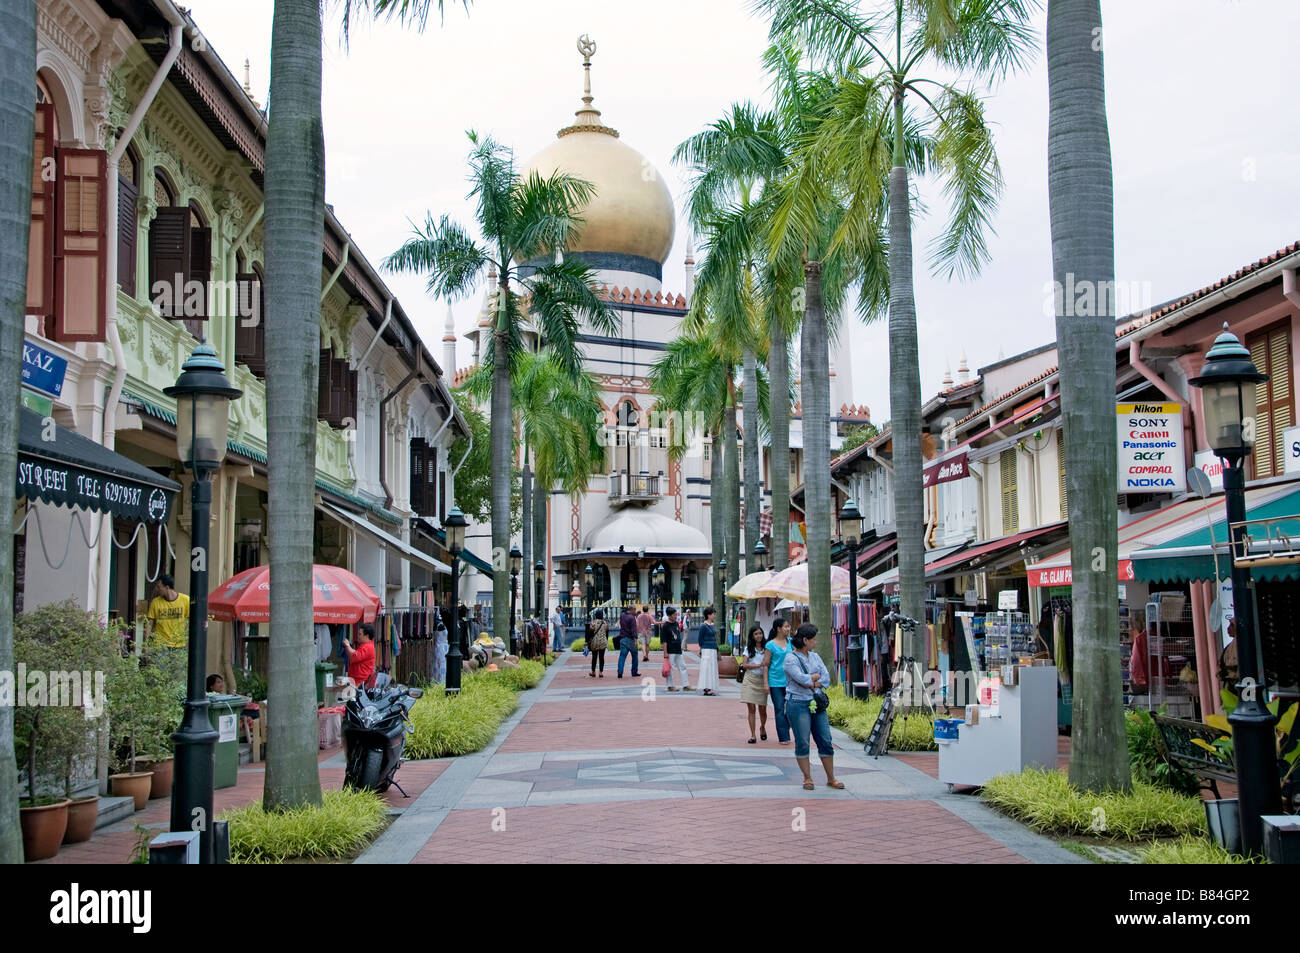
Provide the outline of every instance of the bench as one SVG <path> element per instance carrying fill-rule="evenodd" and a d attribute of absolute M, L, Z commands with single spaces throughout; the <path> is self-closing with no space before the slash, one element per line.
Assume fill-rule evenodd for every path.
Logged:
<path fill-rule="evenodd" d="M 1217 752 L 1212 752 L 1194 743 L 1193 739 L 1199 739 L 1211 744 L 1224 734 L 1219 730 L 1203 723 L 1152 713 L 1151 717 L 1159 732 L 1161 755 L 1171 764 L 1193 775 L 1212 791 L 1216 799 L 1221 799 L 1216 782 L 1220 780 L 1235 784 L 1237 780 L 1234 764 L 1231 759 Z"/>

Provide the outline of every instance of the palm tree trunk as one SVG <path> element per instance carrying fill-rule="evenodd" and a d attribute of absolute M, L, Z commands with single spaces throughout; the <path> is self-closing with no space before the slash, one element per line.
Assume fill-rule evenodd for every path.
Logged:
<path fill-rule="evenodd" d="M 322 44 L 321 10 L 318 0 L 276 0 L 273 21 L 271 93 L 272 104 L 266 153 L 265 220 L 268 334 L 286 358 L 282 371 L 267 378 L 270 551 L 272 581 L 270 637 L 268 754 L 263 801 L 266 810 L 290 809 L 321 802 L 313 660 L 313 592 L 314 497 L 320 325 L 320 280 L 323 240 L 325 162 L 321 108 Z"/>
<path fill-rule="evenodd" d="M 830 538 L 831 530 L 829 427 L 829 397 L 827 320 L 822 297 L 820 262 L 806 262 L 805 267 L 806 300 L 801 347 L 801 389 L 804 472 L 807 536 L 807 557 L 809 588 L 809 621 L 819 628 L 817 650 L 831 672 L 833 682 L 837 680 L 831 634 Z"/>
<path fill-rule="evenodd" d="M 903 614 L 924 623 L 924 532 L 921 433 L 921 395 L 914 290 L 908 176 L 899 154 L 898 142 L 902 135 L 901 90 L 896 104 L 896 141 L 895 164 L 890 173 L 889 198 L 889 303 L 888 326 L 890 369 L 890 410 L 893 439 L 894 480 L 900 596 L 900 608 Z M 920 645 L 916 634 L 904 638 L 903 657 L 915 657 Z"/>
<path fill-rule="evenodd" d="M 772 496 L 772 567 L 778 570 L 788 567 L 789 549 L 789 423 L 790 419 L 789 390 L 789 355 L 788 344 L 783 329 L 779 332 L 774 328 L 769 353 L 768 366 L 769 372 L 771 431 L 770 480 Z"/>
<path fill-rule="evenodd" d="M 1103 53 L 1099 41 L 1101 25 L 1100 0 L 1051 0 L 1048 7 L 1047 46 L 1049 81 L 1049 195 L 1062 406 L 1065 434 L 1074 613 L 1073 746 L 1069 772 L 1071 783 L 1084 790 L 1128 789 L 1131 785 L 1123 710 L 1117 610 L 1117 509 L 1115 505 L 1117 456 L 1113 419 L 1115 398 L 1113 181 L 1105 101 Z M 1098 307 L 1077 315 L 1059 290 L 1071 285 L 1093 290 Z"/>
<path fill-rule="evenodd" d="M 737 428 L 736 399 L 734 373 L 728 377 L 728 401 L 724 416 L 724 443 L 726 452 L 724 478 L 727 503 L 727 515 L 724 527 L 727 567 L 725 575 L 727 589 L 731 588 L 740 575 L 740 471 L 739 450 L 736 435 Z M 723 616 L 726 631 L 730 631 L 732 600 L 728 599 L 727 604 L 728 613 Z"/>
<path fill-rule="evenodd" d="M 513 428 L 508 331 L 504 324 L 511 311 L 505 304 L 510 291 L 504 267 L 499 289 L 500 308 L 495 327 L 493 347 L 493 374 L 490 429 L 492 456 L 492 503 L 491 522 L 493 581 L 493 636 L 509 645 L 509 617 L 510 583 L 508 571 L 510 540 L 511 493 L 513 476 Z"/>
<path fill-rule="evenodd" d="M 723 477 L 725 461 L 722 434 L 719 430 L 711 435 L 710 456 L 710 520 L 713 572 L 712 600 L 720 616 L 720 626 L 725 624 L 725 601 L 726 581 L 720 567 L 725 555 L 726 496 Z"/>
<path fill-rule="evenodd" d="M 0 645 L 0 672 L 14 672 L 13 620 L 14 564 L 13 520 L 16 486 L 18 420 L 32 186 L 36 57 L 36 3 L 24 0 L 6 6 L 4 29 L 0 31 L 0 287 L 0 408 L 0 507 Z M 0 704 L 0 864 L 22 864 L 23 854 L 18 805 L 18 784 L 13 735 L 14 707 Z"/>
<path fill-rule="evenodd" d="M 754 349 L 746 344 L 743 353 L 743 396 L 744 495 L 745 505 L 744 536 L 745 561 L 744 570 L 746 574 L 752 571 L 754 564 L 754 549 L 759 539 L 759 519 L 763 503 L 759 472 L 760 453 L 758 436 L 759 428 L 759 413 L 757 363 Z M 746 628 L 756 619 L 756 600 L 747 600 L 746 605 Z"/>

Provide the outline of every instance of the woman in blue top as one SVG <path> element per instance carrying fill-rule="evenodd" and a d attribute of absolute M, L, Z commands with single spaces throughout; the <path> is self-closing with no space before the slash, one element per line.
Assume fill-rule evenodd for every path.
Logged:
<path fill-rule="evenodd" d="M 788 620 L 779 617 L 773 621 L 768 639 L 764 646 L 764 667 L 767 677 L 767 687 L 771 697 L 775 724 L 778 740 L 781 745 L 788 745 L 790 741 L 790 727 L 786 712 L 786 678 L 784 670 L 784 660 L 790 649 L 790 624 Z"/>
<path fill-rule="evenodd" d="M 698 686 L 704 695 L 716 695 L 719 687 L 717 631 L 714 624 L 715 610 L 712 605 L 704 609 L 704 621 L 698 632 L 698 641 L 700 652 L 700 665 L 698 679 Z"/>
<path fill-rule="evenodd" d="M 803 789 L 812 791 L 815 787 L 811 777 L 809 751 L 810 734 L 816 742 L 820 758 L 827 777 L 827 787 L 843 790 L 844 784 L 835 778 L 833 767 L 833 748 L 828 718 L 825 710 L 817 711 L 813 693 L 820 689 L 824 691 L 830 682 L 830 675 L 824 663 L 814 650 L 818 628 L 811 624 L 803 624 L 792 638 L 793 650 L 785 656 L 783 665 L 787 680 L 786 714 L 794 734 L 796 760 L 803 774 Z"/>

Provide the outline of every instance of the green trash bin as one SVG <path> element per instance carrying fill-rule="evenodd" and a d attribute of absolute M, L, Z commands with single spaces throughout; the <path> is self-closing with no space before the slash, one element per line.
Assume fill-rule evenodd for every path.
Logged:
<path fill-rule="evenodd" d="M 236 784 L 239 764 L 238 727 L 245 706 L 250 700 L 246 696 L 210 693 L 208 697 L 210 724 L 218 733 L 218 739 L 214 746 L 214 788 L 232 787 Z"/>
<path fill-rule="evenodd" d="M 325 698 L 326 676 L 336 672 L 336 668 L 334 662 L 315 662 L 315 675 L 316 697 L 318 706 L 325 704 Z"/>

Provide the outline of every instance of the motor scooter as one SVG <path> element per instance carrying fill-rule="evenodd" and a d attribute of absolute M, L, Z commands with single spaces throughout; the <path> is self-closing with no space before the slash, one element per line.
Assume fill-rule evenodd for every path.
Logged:
<path fill-rule="evenodd" d="M 393 785 L 406 797 L 406 793 L 396 781 L 394 775 L 401 764 L 406 738 L 413 730 L 408 714 L 424 691 L 391 682 L 387 673 L 377 675 L 374 689 L 358 688 L 355 698 L 346 702 L 343 720 L 343 732 L 346 754 L 345 787 L 383 792 Z"/>

